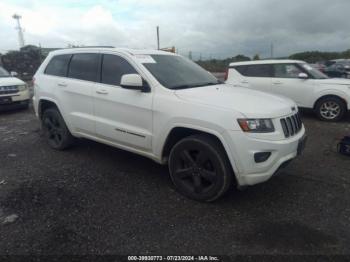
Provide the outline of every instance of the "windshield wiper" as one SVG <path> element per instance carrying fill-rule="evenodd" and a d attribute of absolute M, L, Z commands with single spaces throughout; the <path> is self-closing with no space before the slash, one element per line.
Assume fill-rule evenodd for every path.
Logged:
<path fill-rule="evenodd" d="M 182 89 L 193 88 L 206 86 L 217 85 L 222 83 L 218 80 L 218 82 L 214 83 L 212 82 L 204 83 L 189 85 L 181 85 L 173 87 L 170 89 L 177 90 Z"/>

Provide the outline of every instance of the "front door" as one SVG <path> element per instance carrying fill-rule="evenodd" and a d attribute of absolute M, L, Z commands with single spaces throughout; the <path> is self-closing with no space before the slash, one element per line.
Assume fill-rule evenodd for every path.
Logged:
<path fill-rule="evenodd" d="M 151 151 L 152 135 L 152 101 L 153 97 L 152 92 L 148 93 L 144 93 L 140 91 L 124 89 L 120 86 L 121 76 L 125 74 L 138 74 L 135 68 L 123 57 L 113 54 L 102 54 L 101 77 L 100 83 L 96 84 L 94 95 L 94 111 L 96 122 L 96 132 L 98 137 L 125 146 L 139 149 L 145 151 Z"/>
<path fill-rule="evenodd" d="M 291 64 L 285 63 L 279 64 L 274 64 L 274 74 L 272 80 L 272 91 L 273 93 L 285 96 L 293 100 L 300 107 L 308 107 L 312 102 L 313 97 L 312 96 L 314 84 L 312 79 L 300 79 L 299 76 L 300 73 L 305 73 L 305 71 L 297 65 L 292 63 Z"/>

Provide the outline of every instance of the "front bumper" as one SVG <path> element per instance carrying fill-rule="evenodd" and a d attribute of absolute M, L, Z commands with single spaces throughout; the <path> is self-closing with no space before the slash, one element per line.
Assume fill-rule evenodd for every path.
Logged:
<path fill-rule="evenodd" d="M 267 181 L 283 166 L 298 155 L 298 147 L 305 134 L 304 126 L 298 134 L 290 138 L 276 141 L 259 139 L 251 137 L 242 132 L 236 131 L 226 131 L 225 133 L 226 141 L 231 141 L 229 146 L 231 163 L 234 167 L 237 180 L 239 186 L 244 186 L 253 185 Z M 261 152 L 271 152 L 270 157 L 265 161 L 261 163 L 255 163 L 254 155 Z"/>
<path fill-rule="evenodd" d="M 0 109 L 5 109 L 5 110 L 9 109 L 13 109 L 17 108 L 24 107 L 28 106 L 30 99 L 30 94 L 28 89 L 26 89 L 26 90 L 18 92 L 14 94 L 2 95 L 0 95 Z"/>

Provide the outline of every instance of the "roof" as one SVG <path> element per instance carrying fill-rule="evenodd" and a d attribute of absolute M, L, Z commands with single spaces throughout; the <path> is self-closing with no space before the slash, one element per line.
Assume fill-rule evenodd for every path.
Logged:
<path fill-rule="evenodd" d="M 298 60 L 286 60 L 288 59 L 283 60 L 279 60 L 273 59 L 275 60 L 258 60 L 254 61 L 236 62 L 230 63 L 230 66 L 245 65 L 265 64 L 273 64 L 280 63 L 278 64 L 285 63 L 305 63 L 304 61 Z"/>
<path fill-rule="evenodd" d="M 158 50 L 135 49 L 121 48 L 91 47 L 87 47 L 85 48 L 72 48 L 62 49 L 51 52 L 49 53 L 52 54 L 67 54 L 85 52 L 110 52 L 123 53 L 129 55 L 156 55 L 154 54 L 163 55 L 173 55 L 175 54 L 169 52 Z"/>

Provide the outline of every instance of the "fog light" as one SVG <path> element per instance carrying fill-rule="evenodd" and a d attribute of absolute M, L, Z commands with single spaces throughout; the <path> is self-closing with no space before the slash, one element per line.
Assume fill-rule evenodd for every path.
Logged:
<path fill-rule="evenodd" d="M 256 163 L 261 163 L 267 161 L 270 156 L 271 156 L 271 152 L 258 152 L 260 153 L 255 153 L 254 155 L 254 159 Z"/>

